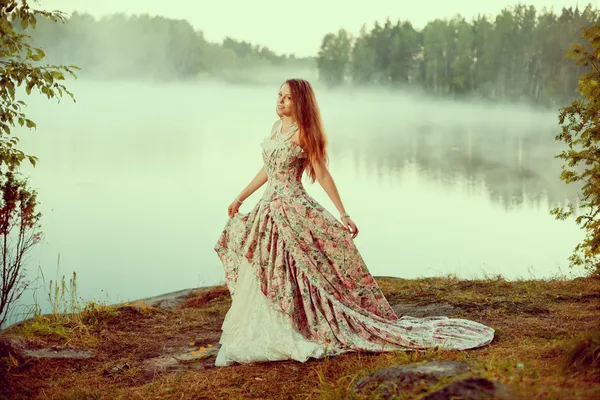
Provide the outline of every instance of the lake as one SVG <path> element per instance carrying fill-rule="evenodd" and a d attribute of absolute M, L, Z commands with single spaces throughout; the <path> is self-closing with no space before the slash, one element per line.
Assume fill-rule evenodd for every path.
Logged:
<path fill-rule="evenodd" d="M 235 85 L 213 82 L 159 84 L 77 81 L 68 85 L 76 94 L 77 104 L 66 98 L 59 104 L 36 95 L 28 97 L 27 115 L 37 122 L 37 131 L 17 130 L 24 151 L 39 156 L 39 166 L 22 168 L 39 195 L 44 241 L 31 251 L 27 268 L 29 278 L 35 278 L 41 269 L 47 281 L 77 271 L 77 293 L 86 301 L 115 303 L 198 286 L 220 284 L 224 279 L 222 266 L 213 248 L 227 220 L 227 206 L 250 181 L 262 165 L 260 143 L 276 119 L 275 106 L 278 85 Z M 428 99 L 413 93 L 366 90 L 329 90 L 315 87 L 329 141 L 330 168 L 346 208 L 361 231 L 355 241 L 373 275 L 411 278 L 452 274 L 465 279 L 502 274 L 506 279 L 547 278 L 560 274 L 575 276 L 583 273 L 569 269 L 567 258 L 584 233 L 572 221 L 557 221 L 549 212 L 550 208 L 576 198 L 576 188 L 559 181 L 561 161 L 553 158 L 563 147 L 553 139 L 559 130 L 556 111 L 535 111 L 525 106 L 456 102 Z M 339 214 L 320 186 L 306 181 L 307 191 L 335 215 Z M 262 188 L 245 202 L 240 211 L 247 212 L 259 200 Z M 19 304 L 33 304 L 32 291 L 25 292 Z M 37 301 L 42 301 L 47 290 L 39 288 Z"/>

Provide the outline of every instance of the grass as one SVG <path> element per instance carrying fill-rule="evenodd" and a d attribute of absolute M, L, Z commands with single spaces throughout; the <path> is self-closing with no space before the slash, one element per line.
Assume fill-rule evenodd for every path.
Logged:
<path fill-rule="evenodd" d="M 501 381 L 525 399 L 592 399 L 600 389 L 599 343 L 600 279 L 593 278 L 506 281 L 501 277 L 466 281 L 451 276 L 410 280 L 391 278 L 376 278 L 391 304 L 406 303 L 435 307 L 439 305 L 452 306 L 453 317 L 472 319 L 495 328 L 496 336 L 492 344 L 483 348 L 465 351 L 415 351 L 396 353 L 350 353 L 323 360 L 310 360 L 306 363 L 280 362 L 213 368 L 214 358 L 205 356 L 201 349 L 218 343 L 221 324 L 231 300 L 225 286 L 200 289 L 174 310 L 162 310 L 140 302 L 115 305 L 88 304 L 79 311 L 47 316 L 36 316 L 5 331 L 2 335 L 25 338 L 31 346 L 53 346 L 57 348 L 91 349 L 94 355 L 91 359 L 3 359 L 0 380 L 0 397 L 19 398 L 33 397 L 71 399 L 87 398 L 168 399 L 194 398 L 219 399 L 273 398 L 365 399 L 381 397 L 381 390 L 370 386 L 365 393 L 355 393 L 353 388 L 362 377 L 379 368 L 435 360 L 466 361 L 472 369 L 466 376 L 478 376 Z M 148 359 L 155 359 L 171 349 L 196 352 L 198 357 L 180 361 L 171 369 L 148 368 Z M 388 388 L 398 399 L 421 398 L 456 378 L 452 378 L 434 385 L 402 390 Z"/>

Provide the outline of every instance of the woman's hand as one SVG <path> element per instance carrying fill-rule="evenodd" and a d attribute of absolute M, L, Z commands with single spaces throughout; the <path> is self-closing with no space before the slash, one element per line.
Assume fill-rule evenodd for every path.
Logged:
<path fill-rule="evenodd" d="M 238 196 L 231 204 L 228 208 L 228 215 L 231 219 L 238 211 L 241 203 L 238 199 L 246 200 L 252 194 L 265 183 L 269 179 L 263 166 L 254 178 L 242 192 Z"/>
<path fill-rule="evenodd" d="M 233 199 L 235 200 L 229 205 L 228 210 L 228 215 L 230 218 L 234 216 L 238 211 L 241 204 L 237 199 Z"/>
<path fill-rule="evenodd" d="M 359 232 L 359 231 L 356 225 L 352 220 L 350 217 L 343 217 L 341 220 L 348 231 L 352 234 L 352 239 L 356 238 Z"/>

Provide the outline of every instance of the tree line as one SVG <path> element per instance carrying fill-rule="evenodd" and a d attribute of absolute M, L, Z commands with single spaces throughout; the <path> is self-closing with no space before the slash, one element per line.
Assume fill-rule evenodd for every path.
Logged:
<path fill-rule="evenodd" d="M 358 37 L 354 37 L 344 30 L 328 34 L 323 38 L 317 60 L 320 80 L 332 87 L 347 85 L 359 86 L 372 85 L 406 88 L 411 87 L 431 94 L 456 97 L 472 96 L 493 101 L 522 101 L 553 107 L 575 99 L 578 80 L 584 67 L 575 65 L 564 57 L 565 52 L 579 39 L 581 27 L 600 23 L 600 11 L 589 5 L 582 11 L 578 8 L 563 8 L 560 14 L 544 9 L 539 13 L 534 6 L 519 5 L 503 9 L 495 18 L 479 15 L 471 21 L 459 16 L 449 19 L 431 21 L 420 31 L 415 29 L 409 21 L 398 21 L 394 23 L 388 19 L 382 24 L 377 21 L 369 32 L 364 24 Z"/>
<path fill-rule="evenodd" d="M 89 14 L 75 12 L 60 23 L 56 23 L 50 19 L 39 19 L 35 28 L 29 26 L 26 32 L 31 37 L 30 41 L 33 46 L 43 48 L 47 55 L 44 61 L 56 64 L 75 64 L 81 67 L 80 77 L 91 76 L 111 78 L 123 78 L 190 79 L 202 74 L 215 74 L 224 69 L 240 69 L 254 67 L 280 65 L 301 67 L 315 64 L 314 59 L 297 58 L 292 54 L 277 54 L 267 47 L 227 37 L 220 43 L 214 43 L 206 40 L 202 31 L 195 29 L 188 21 L 171 19 L 159 16 L 115 14 L 97 19 Z M 19 28 L 18 20 L 14 25 Z"/>

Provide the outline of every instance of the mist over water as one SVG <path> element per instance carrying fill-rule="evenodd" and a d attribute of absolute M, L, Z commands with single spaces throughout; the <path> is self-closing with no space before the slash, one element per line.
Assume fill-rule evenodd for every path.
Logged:
<path fill-rule="evenodd" d="M 223 269 L 213 247 L 227 220 L 226 208 L 262 166 L 260 143 L 276 119 L 275 104 L 279 82 L 256 85 L 237 85 L 215 82 L 157 84 L 82 80 L 68 83 L 78 99 L 75 104 L 65 97 L 59 104 L 36 95 L 28 97 L 27 115 L 37 123 L 38 131 L 16 130 L 23 150 L 39 157 L 38 167 L 22 169 L 39 195 L 44 241 L 32 251 L 27 268 L 29 278 L 34 279 L 41 268 L 47 281 L 57 276 L 57 257 L 60 252 L 60 276 L 70 277 L 76 270 L 79 295 L 84 299 L 115 303 L 193 287 L 223 283 Z M 507 279 L 552 277 L 557 274 L 582 274 L 567 268 L 567 258 L 583 234 L 573 221 L 557 221 L 548 212 L 554 206 L 576 198 L 576 188 L 559 181 L 560 161 L 553 158 L 562 148 L 553 140 L 559 129 L 555 111 L 537 111 L 520 106 L 434 100 L 411 93 L 365 90 L 328 90 L 315 86 L 329 142 L 330 168 L 346 208 L 361 229 L 355 241 L 371 272 L 376 276 L 415 277 L 453 274 L 466 279 L 501 274 Z M 337 217 L 338 212 L 319 185 L 305 182 L 308 192 Z M 263 187 L 246 201 L 240 210 L 247 213 L 259 200 Z M 34 303 L 30 290 L 20 300 L 21 305 Z"/>

